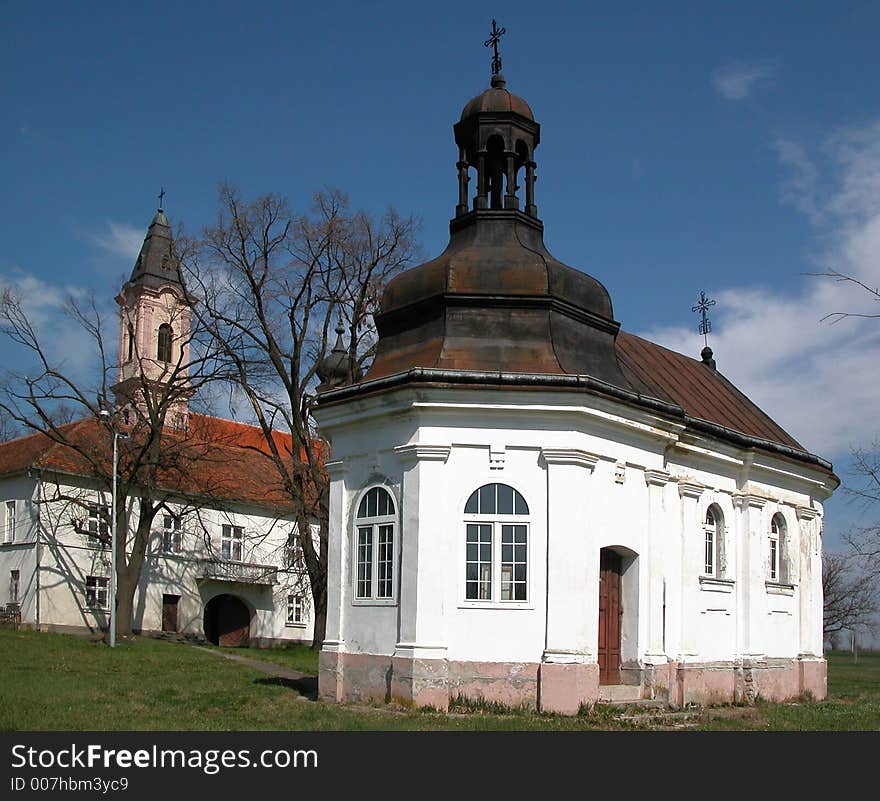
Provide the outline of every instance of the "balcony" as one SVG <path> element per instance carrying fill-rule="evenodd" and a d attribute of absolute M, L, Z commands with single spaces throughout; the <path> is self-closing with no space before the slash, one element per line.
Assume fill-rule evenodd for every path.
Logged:
<path fill-rule="evenodd" d="M 205 559 L 200 561 L 197 577 L 197 581 L 205 581 L 209 580 L 234 583 L 240 583 L 264 586 L 270 586 L 277 583 L 277 566 L 259 564 Z"/>

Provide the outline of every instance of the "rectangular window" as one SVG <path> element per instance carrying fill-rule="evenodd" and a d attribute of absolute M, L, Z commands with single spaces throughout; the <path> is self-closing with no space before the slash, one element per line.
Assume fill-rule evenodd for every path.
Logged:
<path fill-rule="evenodd" d="M 10 543 L 15 541 L 16 506 L 16 502 L 13 500 L 5 502 L 5 542 Z"/>
<path fill-rule="evenodd" d="M 224 560 L 241 562 L 243 559 L 243 547 L 244 531 L 243 527 L 224 524 L 222 527 L 221 552 L 221 556 Z"/>
<path fill-rule="evenodd" d="M 492 524 L 467 524 L 466 557 L 466 600 L 492 600 Z"/>
<path fill-rule="evenodd" d="M 715 570 L 714 560 L 715 556 L 715 532 L 713 528 L 706 527 L 705 532 L 705 574 L 708 576 L 714 576 Z"/>
<path fill-rule="evenodd" d="M 168 553 L 180 553 L 181 549 L 181 517 L 174 515 L 163 515 L 163 552 Z"/>
<path fill-rule="evenodd" d="M 360 599 L 365 598 L 370 598 L 372 594 L 372 565 L 373 561 L 372 540 L 372 527 L 358 527 L 357 554 L 357 576 L 356 597 Z"/>
<path fill-rule="evenodd" d="M 523 525 L 503 524 L 502 528 L 501 563 L 501 601 L 525 601 L 527 584 L 527 527 Z"/>
<path fill-rule="evenodd" d="M 87 576 L 86 581 L 85 598 L 87 607 L 97 609 L 108 609 L 108 586 L 109 580 L 105 577 Z"/>
<path fill-rule="evenodd" d="M 378 562 L 377 585 L 377 598 L 391 598 L 393 594 L 392 586 L 393 574 L 393 524 L 378 526 L 378 551 L 377 558 Z"/>
<path fill-rule="evenodd" d="M 109 527 L 107 521 L 109 513 L 108 505 L 89 504 L 88 509 L 88 513 L 87 530 L 89 538 L 89 546 L 95 548 L 104 548 L 109 547 Z"/>
<path fill-rule="evenodd" d="M 287 606 L 287 625 L 296 625 L 304 623 L 304 600 L 302 595 L 289 595 Z"/>
<path fill-rule="evenodd" d="M 777 581 L 778 571 L 778 540 L 775 538 L 770 538 L 770 581 Z"/>
<path fill-rule="evenodd" d="M 12 570 L 10 573 L 9 603 L 18 604 L 20 596 L 20 570 Z"/>

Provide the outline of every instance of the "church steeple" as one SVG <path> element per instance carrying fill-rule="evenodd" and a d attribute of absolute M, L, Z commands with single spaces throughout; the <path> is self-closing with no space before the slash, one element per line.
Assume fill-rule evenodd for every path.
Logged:
<path fill-rule="evenodd" d="M 120 308 L 119 361 L 117 382 L 112 389 L 120 407 L 136 405 L 143 408 L 148 401 L 163 398 L 171 403 L 165 422 L 176 427 L 185 427 L 188 414 L 189 385 L 188 376 L 191 302 L 182 280 L 170 225 L 162 207 L 163 191 L 160 195 L 160 205 L 150 224 L 130 277 L 116 298 Z"/>

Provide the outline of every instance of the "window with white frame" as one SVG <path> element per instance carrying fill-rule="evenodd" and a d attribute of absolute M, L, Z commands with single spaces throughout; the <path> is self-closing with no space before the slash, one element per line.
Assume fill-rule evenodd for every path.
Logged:
<path fill-rule="evenodd" d="M 163 515 L 162 546 L 163 552 L 176 554 L 181 552 L 181 519 L 179 515 Z"/>
<path fill-rule="evenodd" d="M 528 602 L 528 562 L 529 508 L 523 496 L 516 489 L 504 484 L 495 483 L 482 486 L 471 494 L 465 506 L 465 600 L 492 602 Z"/>
<path fill-rule="evenodd" d="M 85 594 L 86 606 L 90 608 L 99 609 L 108 609 L 108 587 L 109 581 L 107 577 L 91 576 L 86 576 Z"/>
<path fill-rule="evenodd" d="M 286 621 L 287 625 L 303 625 L 305 621 L 305 607 L 303 594 L 292 594 L 288 595 L 287 610 L 287 617 Z"/>
<path fill-rule="evenodd" d="M 243 551 L 244 531 L 244 527 L 228 524 L 222 525 L 221 550 L 221 556 L 223 560 L 240 562 L 243 561 Z"/>
<path fill-rule="evenodd" d="M 109 514 L 109 509 L 107 505 L 89 504 L 88 508 L 87 531 L 89 539 L 89 546 L 95 548 L 108 548 L 109 532 L 108 520 Z"/>
<path fill-rule="evenodd" d="M 721 573 L 721 557 L 723 546 L 724 526 L 722 513 L 719 507 L 714 504 L 707 508 L 702 528 L 703 532 L 703 575 L 710 577 L 719 577 Z"/>
<path fill-rule="evenodd" d="M 388 600 L 394 598 L 395 555 L 394 551 L 396 518 L 394 501 L 390 493 L 382 487 L 373 487 L 361 498 L 356 515 L 355 562 L 355 599 L 360 600 Z"/>
<path fill-rule="evenodd" d="M 785 555 L 786 547 L 787 528 L 783 514 L 777 513 L 772 516 L 769 540 L 769 580 L 775 582 L 787 582 Z"/>
<path fill-rule="evenodd" d="M 12 570 L 10 574 L 9 599 L 9 603 L 18 605 L 20 597 L 20 570 Z"/>
<path fill-rule="evenodd" d="M 13 499 L 5 502 L 5 533 L 4 531 L 5 542 L 10 543 L 15 541 L 16 507 L 16 503 Z"/>

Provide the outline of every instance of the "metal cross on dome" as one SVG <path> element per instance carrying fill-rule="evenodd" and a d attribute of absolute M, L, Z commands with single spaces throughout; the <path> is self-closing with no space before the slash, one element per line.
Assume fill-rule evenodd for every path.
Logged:
<path fill-rule="evenodd" d="M 159 202 L 159 209 L 163 209 L 163 204 L 165 193 L 164 187 L 162 187 L 158 196 Z"/>
<path fill-rule="evenodd" d="M 708 348 L 708 333 L 712 330 L 711 323 L 708 318 L 707 312 L 710 307 L 716 304 L 716 301 L 707 297 L 704 291 L 701 291 L 699 302 L 692 308 L 692 312 L 701 312 L 701 321 L 699 325 L 699 333 L 704 336 L 704 345 Z"/>
<path fill-rule="evenodd" d="M 492 28 L 490 37 L 484 43 L 484 47 L 493 47 L 494 55 L 492 61 L 492 74 L 496 75 L 500 73 L 502 64 L 498 50 L 498 46 L 500 39 L 506 32 L 505 28 L 498 28 L 496 20 L 492 19 Z"/>

